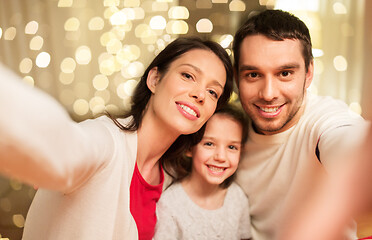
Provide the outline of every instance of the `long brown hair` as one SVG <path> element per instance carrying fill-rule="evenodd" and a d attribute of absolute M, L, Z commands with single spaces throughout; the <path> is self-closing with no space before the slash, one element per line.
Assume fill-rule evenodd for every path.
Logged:
<path fill-rule="evenodd" d="M 161 76 L 164 76 L 167 72 L 172 62 L 173 62 L 187 52 L 196 49 L 201 49 L 211 51 L 221 60 L 225 68 L 226 74 L 226 81 L 223 92 L 217 103 L 217 109 L 227 103 L 231 95 L 233 86 L 233 69 L 230 57 L 228 55 L 225 49 L 215 42 L 194 37 L 179 37 L 168 45 L 154 59 L 147 68 L 136 87 L 132 99 L 131 109 L 119 118 L 132 117 L 129 123 L 125 126 L 119 123 L 116 117 L 109 114 L 107 114 L 119 128 L 125 131 L 137 131 L 142 121 L 145 110 L 152 93 L 148 87 L 146 82 L 150 70 L 156 67 Z M 193 140 L 197 135 L 181 135 L 176 140 L 161 158 L 161 162 L 165 171 L 167 171 L 167 166 L 172 165 L 171 159 L 177 158 L 183 151 L 185 149 L 189 148 Z"/>

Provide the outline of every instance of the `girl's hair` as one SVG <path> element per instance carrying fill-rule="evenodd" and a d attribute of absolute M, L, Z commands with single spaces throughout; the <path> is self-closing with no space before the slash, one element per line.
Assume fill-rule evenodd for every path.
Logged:
<path fill-rule="evenodd" d="M 186 53 L 192 50 L 199 49 L 210 51 L 214 53 L 222 62 L 225 68 L 226 74 L 226 81 L 223 92 L 217 103 L 217 109 L 227 103 L 232 92 L 233 84 L 233 69 L 231 60 L 225 49 L 215 42 L 207 40 L 202 40 L 196 37 L 180 37 L 175 40 L 166 46 L 166 48 L 159 53 L 150 64 L 145 71 L 138 84 L 134 92 L 132 99 L 131 109 L 119 118 L 124 118 L 132 116 L 130 122 L 125 126 L 119 123 L 116 117 L 107 114 L 119 128 L 125 131 L 136 131 L 141 124 L 145 110 L 152 93 L 147 86 L 147 78 L 150 70 L 156 67 L 161 76 L 164 76 L 172 63 Z M 177 157 L 186 149 L 190 147 L 190 143 L 195 136 L 185 135 L 180 135 L 163 156 L 161 161 L 164 168 L 164 162 L 166 162 L 170 159 Z M 164 170 L 168 171 L 165 167 Z M 169 163 L 165 163 L 167 166 Z"/>
<path fill-rule="evenodd" d="M 186 156 L 186 151 L 188 151 L 202 140 L 207 122 L 200 130 L 193 135 L 191 146 L 189 149 L 186 149 L 183 155 L 173 160 L 173 164 L 172 170 L 170 175 L 173 178 L 173 182 L 177 182 L 183 180 L 191 174 L 192 168 L 192 158 Z M 242 127 L 242 137 L 241 141 L 242 145 L 241 148 L 243 148 L 248 136 L 248 119 L 245 113 L 242 108 L 232 104 L 227 104 L 215 112 L 214 115 L 219 114 L 227 116 L 238 122 Z M 223 181 L 220 185 L 223 189 L 229 187 L 234 180 L 236 175 L 235 173 Z"/>

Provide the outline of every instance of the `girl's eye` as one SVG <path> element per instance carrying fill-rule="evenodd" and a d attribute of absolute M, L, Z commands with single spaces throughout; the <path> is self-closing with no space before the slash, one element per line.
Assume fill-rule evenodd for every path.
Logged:
<path fill-rule="evenodd" d="M 233 145 L 229 145 L 229 147 L 228 148 L 232 150 L 238 150 L 238 148 L 237 147 Z"/>
<path fill-rule="evenodd" d="M 207 146 L 213 146 L 213 143 L 209 142 L 205 142 L 204 145 Z"/>
<path fill-rule="evenodd" d="M 217 99 L 218 98 L 218 94 L 213 90 L 208 90 L 209 94 L 210 94 L 215 98 Z"/>

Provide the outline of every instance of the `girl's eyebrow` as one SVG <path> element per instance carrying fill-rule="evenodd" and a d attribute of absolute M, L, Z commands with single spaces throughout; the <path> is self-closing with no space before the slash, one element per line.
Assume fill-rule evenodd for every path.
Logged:
<path fill-rule="evenodd" d="M 203 140 L 215 140 L 215 138 L 213 137 L 209 137 L 211 136 L 204 135 L 202 139 Z M 241 144 L 242 143 L 241 140 L 232 140 L 234 141 L 230 141 L 229 143 L 234 144 Z"/>

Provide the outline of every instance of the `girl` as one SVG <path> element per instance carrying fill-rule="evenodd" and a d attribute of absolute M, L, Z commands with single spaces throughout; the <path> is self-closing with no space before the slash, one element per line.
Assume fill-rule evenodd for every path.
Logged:
<path fill-rule="evenodd" d="M 163 178 L 163 172 L 160 159 L 170 156 L 175 157 L 182 147 L 181 140 L 188 146 L 188 137 L 178 138 L 184 134 L 190 134 L 198 131 L 212 115 L 217 107 L 222 106 L 229 98 L 232 87 L 232 67 L 229 57 L 224 49 L 216 43 L 195 38 L 180 38 L 169 44 L 153 61 L 146 70 L 135 92 L 131 111 L 122 118 L 112 120 L 105 116 L 77 123 L 71 120 L 65 110 L 50 97 L 37 90 L 21 84 L 16 76 L 0 66 L 0 110 L 3 114 L 0 119 L 0 173 L 10 177 L 15 177 L 40 188 L 36 194 L 26 219 L 23 239 L 138 239 L 152 239 L 156 219 L 155 212 L 155 205 L 161 193 Z"/>
<path fill-rule="evenodd" d="M 247 239 L 251 238 L 248 200 L 238 185 L 233 183 L 234 175 L 238 165 L 242 146 L 247 138 L 247 121 L 243 112 L 232 106 L 228 106 L 217 111 L 206 124 L 204 135 L 201 140 L 197 140 L 190 149 L 186 151 L 186 158 L 178 160 L 178 167 L 174 169 L 175 181 L 164 193 L 158 202 L 157 209 L 158 222 L 156 226 L 155 240 L 180 239 Z"/>

